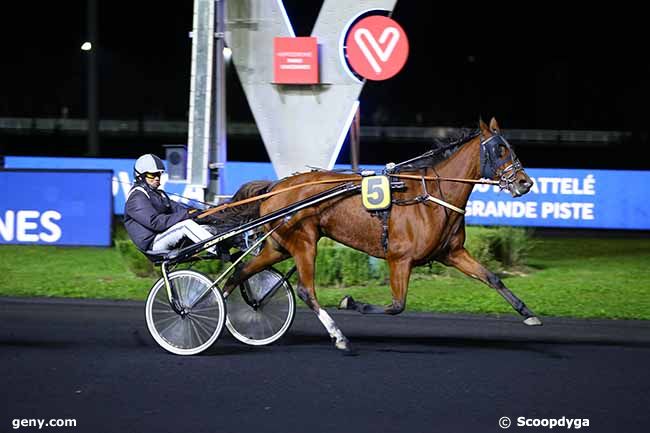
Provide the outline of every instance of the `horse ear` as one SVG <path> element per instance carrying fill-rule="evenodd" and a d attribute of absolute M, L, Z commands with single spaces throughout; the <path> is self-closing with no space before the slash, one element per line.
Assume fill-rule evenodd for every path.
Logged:
<path fill-rule="evenodd" d="M 490 123 L 490 130 L 494 132 L 500 132 L 500 128 L 498 124 L 496 119 L 493 117 L 492 116 Z"/>
<path fill-rule="evenodd" d="M 482 133 L 483 134 L 487 133 L 489 130 L 487 125 L 480 117 L 479 122 L 479 126 Z"/>

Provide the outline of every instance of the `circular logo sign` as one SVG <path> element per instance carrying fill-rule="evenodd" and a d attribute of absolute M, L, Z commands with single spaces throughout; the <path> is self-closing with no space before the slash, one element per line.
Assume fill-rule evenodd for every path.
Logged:
<path fill-rule="evenodd" d="M 362 19 L 354 25 L 347 35 L 345 43 L 348 63 L 356 73 L 367 79 L 376 81 L 385 80 L 394 76 L 400 71 L 406 62 L 408 56 L 409 46 L 407 37 L 401 26 L 395 21 L 390 18 L 379 15 L 373 15 Z"/>

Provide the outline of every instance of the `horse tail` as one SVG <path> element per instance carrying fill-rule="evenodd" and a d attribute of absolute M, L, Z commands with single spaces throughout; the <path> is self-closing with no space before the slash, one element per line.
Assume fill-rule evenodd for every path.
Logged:
<path fill-rule="evenodd" d="M 261 201 L 257 200 L 251 202 L 221 210 L 211 215 L 205 217 L 205 221 L 213 225 L 221 231 L 237 227 L 259 217 L 259 213 Z M 264 180 L 258 180 L 245 183 L 239 188 L 230 201 L 232 203 L 263 194 L 272 186 L 272 182 Z"/>
<path fill-rule="evenodd" d="M 268 191 L 268 187 L 273 183 L 271 181 L 261 180 L 254 180 L 244 184 L 240 187 L 232 198 L 232 202 L 236 202 L 242 200 L 262 194 Z"/>

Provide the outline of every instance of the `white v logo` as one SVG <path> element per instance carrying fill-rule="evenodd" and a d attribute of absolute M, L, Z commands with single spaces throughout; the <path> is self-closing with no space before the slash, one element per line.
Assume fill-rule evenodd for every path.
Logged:
<path fill-rule="evenodd" d="M 382 63 L 384 63 L 388 60 L 399 40 L 400 36 L 399 31 L 393 27 L 387 27 L 382 33 L 378 42 L 367 28 L 361 28 L 357 30 L 354 35 L 354 39 L 359 46 L 365 57 L 373 69 L 378 75 L 383 70 L 377 62 L 374 55 L 370 50 L 365 41 L 368 41 L 374 52 Z M 389 37 L 392 37 L 383 51 L 380 45 L 384 45 Z"/>

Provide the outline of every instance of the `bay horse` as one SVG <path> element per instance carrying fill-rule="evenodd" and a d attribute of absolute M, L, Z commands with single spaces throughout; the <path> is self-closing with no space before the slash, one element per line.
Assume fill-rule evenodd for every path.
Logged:
<path fill-rule="evenodd" d="M 351 353 L 350 343 L 331 317 L 318 303 L 314 282 L 315 264 L 318 239 L 323 236 L 388 262 L 392 295 L 392 303 L 383 307 L 356 301 L 346 295 L 338 308 L 355 310 L 365 314 L 380 313 L 394 315 L 405 310 L 410 275 L 414 266 L 425 264 L 433 260 L 455 268 L 495 289 L 523 317 L 525 325 L 541 325 L 541 321 L 497 276 L 474 259 L 464 247 L 466 235 L 463 211 L 474 185 L 464 180 L 492 179 L 515 198 L 530 191 L 532 181 L 525 172 L 512 148 L 502 135 L 496 120 L 492 117 L 489 126 L 481 120 L 477 131 L 418 157 L 387 169 L 387 175 L 404 178 L 405 190 L 394 193 L 389 218 L 382 220 L 364 208 L 360 194 L 347 195 L 300 210 L 267 240 L 260 254 L 238 268 L 225 284 L 224 292 L 229 293 L 242 281 L 265 268 L 290 257 L 295 260 L 299 278 L 297 294 L 317 316 L 333 340 L 336 348 Z M 261 181 L 242 187 L 234 199 L 238 200 L 264 193 L 285 188 L 290 190 L 272 196 L 257 204 L 259 217 L 331 188 L 333 184 L 317 182 L 339 179 L 343 182 L 360 182 L 359 174 L 344 174 L 327 171 L 315 171 L 291 176 L 273 184 Z M 424 190 L 432 200 L 413 199 Z M 440 205 L 440 200 L 455 209 Z M 282 222 L 268 225 L 267 230 Z"/>

